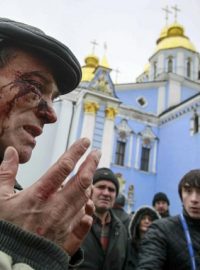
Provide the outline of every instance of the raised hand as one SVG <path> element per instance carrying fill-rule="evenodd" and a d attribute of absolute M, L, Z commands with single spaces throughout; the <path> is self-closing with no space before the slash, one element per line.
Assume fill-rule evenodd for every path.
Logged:
<path fill-rule="evenodd" d="M 73 233 L 75 228 L 80 227 L 80 225 L 87 218 L 88 214 L 85 207 L 89 200 L 90 195 L 90 191 L 93 175 L 98 165 L 100 153 L 97 149 L 90 152 L 76 174 L 60 189 L 61 185 L 66 178 L 73 170 L 77 162 L 87 149 L 90 143 L 88 139 L 84 138 L 79 140 L 71 146 L 69 150 L 64 153 L 58 160 L 37 182 L 28 188 L 18 193 L 13 193 L 15 178 L 18 167 L 18 155 L 16 151 L 13 147 L 8 147 L 5 153 L 3 162 L 0 167 L 0 218 L 15 224 L 26 230 L 46 237 L 61 246 L 65 244 L 69 234 Z M 73 253 L 73 249 L 69 252 Z"/>

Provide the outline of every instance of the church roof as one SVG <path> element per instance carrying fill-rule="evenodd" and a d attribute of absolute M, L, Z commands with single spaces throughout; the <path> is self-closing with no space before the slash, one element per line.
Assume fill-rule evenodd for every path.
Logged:
<path fill-rule="evenodd" d="M 169 26 L 165 26 L 162 30 L 159 37 L 157 41 L 157 45 L 156 50 L 157 51 L 175 48 L 183 48 L 196 52 L 195 46 L 193 44 L 187 36 L 185 36 L 185 31 L 183 26 L 176 22 Z"/>

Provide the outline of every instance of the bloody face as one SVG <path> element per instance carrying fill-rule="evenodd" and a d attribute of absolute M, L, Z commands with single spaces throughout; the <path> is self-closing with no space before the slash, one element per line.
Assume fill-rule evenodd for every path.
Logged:
<path fill-rule="evenodd" d="M 51 71 L 43 61 L 31 53 L 16 49 L 15 54 L 4 67 L 0 68 L 0 154 L 1 160 L 7 146 L 14 146 L 18 152 L 20 163 L 26 162 L 31 158 L 32 151 L 36 144 L 35 138 L 41 134 L 45 124 L 55 122 L 57 119 L 55 112 L 52 106 L 52 100 L 58 92 L 56 84 Z"/>

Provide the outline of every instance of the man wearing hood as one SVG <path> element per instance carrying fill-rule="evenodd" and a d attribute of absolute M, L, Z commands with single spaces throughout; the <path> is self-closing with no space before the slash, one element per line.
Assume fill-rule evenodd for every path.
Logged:
<path fill-rule="evenodd" d="M 195 170 L 192 170 L 185 174 L 179 183 L 178 190 L 183 206 L 182 214 L 172 217 L 162 219 L 154 222 L 149 229 L 142 242 L 142 243 L 139 255 L 139 260 L 137 270 L 163 270 L 161 269 L 170 270 L 195 270 L 200 269 L 200 168 Z"/>

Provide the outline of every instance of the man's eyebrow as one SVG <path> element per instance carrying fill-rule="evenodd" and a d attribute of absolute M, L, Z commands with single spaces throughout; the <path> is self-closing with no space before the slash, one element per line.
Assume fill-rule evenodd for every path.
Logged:
<path fill-rule="evenodd" d="M 21 77 L 23 78 L 24 77 L 28 77 L 35 76 L 41 79 L 46 83 L 49 83 L 50 81 L 50 80 L 47 75 L 43 72 L 39 71 L 33 71 L 29 72 L 23 73 Z"/>
<path fill-rule="evenodd" d="M 28 78 L 32 76 L 35 76 L 41 79 L 42 79 L 43 82 L 47 84 L 51 82 L 51 81 L 45 73 L 46 72 L 36 71 L 33 71 L 25 73 L 20 77 L 24 78 Z M 57 98 L 60 94 L 59 90 L 54 90 L 53 95 L 53 99 Z"/>

